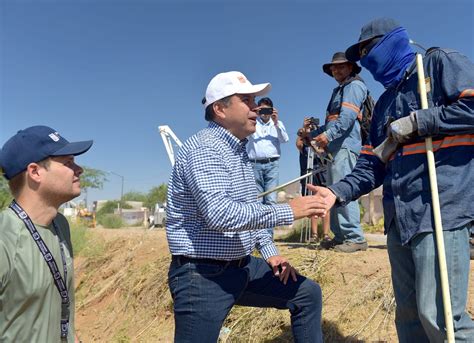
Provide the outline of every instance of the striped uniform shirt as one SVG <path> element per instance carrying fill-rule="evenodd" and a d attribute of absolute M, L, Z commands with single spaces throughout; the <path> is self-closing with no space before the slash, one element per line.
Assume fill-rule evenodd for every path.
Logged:
<path fill-rule="evenodd" d="M 214 122 L 210 122 L 209 126 L 188 139 L 179 151 L 168 186 L 167 203 L 167 226 L 166 230 L 169 247 L 172 254 L 198 258 L 208 258 L 220 260 L 231 260 L 244 257 L 257 248 L 265 259 L 279 254 L 266 228 L 291 224 L 294 218 L 289 204 L 266 205 L 257 200 L 257 191 L 253 171 L 246 152 L 246 139 L 241 141 L 225 129 Z"/>
<path fill-rule="evenodd" d="M 347 84 L 340 85 L 334 89 L 326 113 L 326 120 L 323 129 L 329 141 L 327 151 L 335 155 L 344 147 L 358 155 L 360 153 L 361 145 L 360 123 L 358 119 L 362 115 L 360 111 L 367 96 L 367 88 L 362 80 L 354 80 Z"/>

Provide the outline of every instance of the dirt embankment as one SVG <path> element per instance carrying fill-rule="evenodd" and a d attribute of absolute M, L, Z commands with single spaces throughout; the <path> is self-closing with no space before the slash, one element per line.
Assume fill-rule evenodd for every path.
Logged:
<path fill-rule="evenodd" d="M 174 326 L 172 311 L 172 303 L 167 284 L 167 272 L 170 258 L 164 230 L 125 229 L 119 230 L 95 229 L 91 232 L 89 248 L 84 251 L 83 256 L 76 257 L 76 325 L 80 338 L 85 342 L 172 342 Z M 347 342 L 374 341 L 397 342 L 394 324 L 394 312 L 395 306 L 390 279 L 390 271 L 386 249 L 382 240 L 369 238 L 370 247 L 368 251 L 348 254 L 317 250 L 306 244 L 278 243 L 281 254 L 287 256 L 303 275 L 310 277 L 321 284 L 323 291 L 323 328 L 326 342 L 343 341 Z M 289 316 L 288 312 L 269 309 L 234 307 L 224 325 L 225 329 L 221 342 L 292 342 Z M 474 263 L 471 263 L 470 312 L 474 316 Z"/>

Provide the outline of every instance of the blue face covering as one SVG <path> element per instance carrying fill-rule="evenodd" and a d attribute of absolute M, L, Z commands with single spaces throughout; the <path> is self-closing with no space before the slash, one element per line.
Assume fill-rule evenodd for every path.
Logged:
<path fill-rule="evenodd" d="M 381 40 L 360 60 L 362 66 L 369 70 L 375 80 L 383 84 L 387 88 L 396 85 L 402 78 L 405 72 L 413 62 L 415 58 L 415 54 L 410 45 L 407 32 L 404 28 L 399 27 L 383 36 Z"/>

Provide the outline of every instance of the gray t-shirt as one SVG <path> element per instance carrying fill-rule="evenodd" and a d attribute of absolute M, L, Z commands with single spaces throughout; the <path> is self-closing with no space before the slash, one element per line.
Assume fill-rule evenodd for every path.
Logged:
<path fill-rule="evenodd" d="M 50 271 L 43 257 L 25 225 L 10 208 L 0 211 L 0 342 L 60 342 L 61 297 L 55 285 Z M 74 277 L 72 249 L 68 222 L 63 215 L 59 214 L 55 219 L 62 240 L 67 264 L 67 286 L 71 303 L 70 308 L 70 326 L 68 336 L 68 342 L 74 342 Z M 53 256 L 63 277 L 63 266 L 58 238 L 52 225 L 46 227 L 35 224 L 37 230 Z"/>

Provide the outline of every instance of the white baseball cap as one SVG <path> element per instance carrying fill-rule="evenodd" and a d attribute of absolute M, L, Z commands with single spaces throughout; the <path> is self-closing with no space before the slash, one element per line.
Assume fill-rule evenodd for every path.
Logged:
<path fill-rule="evenodd" d="M 216 101 L 235 94 L 251 94 L 257 96 L 265 95 L 271 88 L 271 84 L 267 83 L 252 85 L 245 76 L 245 75 L 237 71 L 228 72 L 217 74 L 210 82 L 206 90 L 204 106 L 205 108 Z"/>

